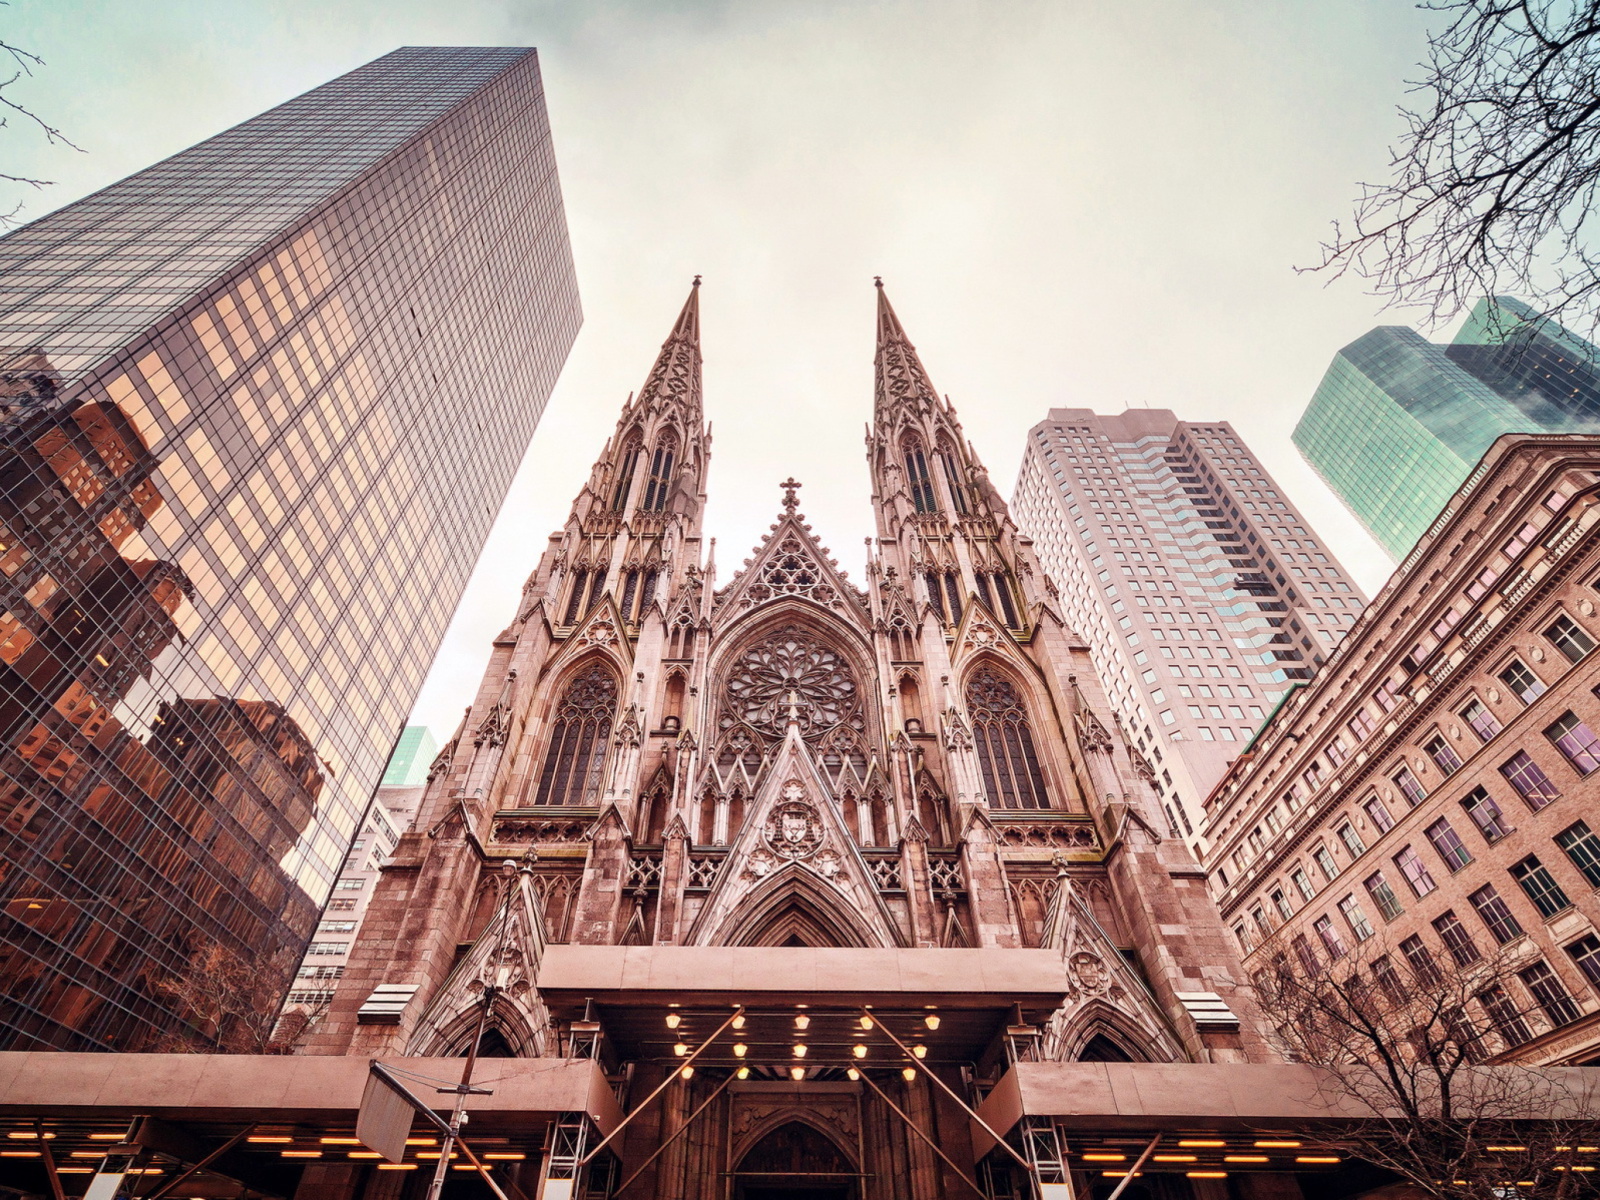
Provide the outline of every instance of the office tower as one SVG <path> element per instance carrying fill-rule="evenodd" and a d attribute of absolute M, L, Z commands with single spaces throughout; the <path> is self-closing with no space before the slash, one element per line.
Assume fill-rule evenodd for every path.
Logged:
<path fill-rule="evenodd" d="M 1054 409 L 1029 434 L 1012 504 L 1045 569 L 1059 588 L 1065 621 L 1089 644 L 1117 717 L 1164 806 L 1168 828 L 1195 847 L 1204 845 L 1203 800 L 1291 684 L 1308 679 L 1355 621 L 1364 601 L 1362 592 L 1230 424 L 1182 422 L 1169 410 L 1132 409 L 1112 417 L 1081 409 Z"/>
<path fill-rule="evenodd" d="M 645 1114 L 612 1148 L 622 1173 L 649 1172 L 632 1195 L 719 1195 L 730 1172 L 747 1195 L 799 1178 L 903 1179 L 903 1196 L 947 1196 L 954 1183 L 922 1135 L 975 1162 L 970 1119 L 929 1076 L 984 1093 L 1021 1057 L 1046 1061 L 1253 1062 L 1273 1059 L 1198 865 L 1179 840 L 1161 836 L 1158 805 L 1111 720 L 1086 649 L 1063 625 L 1045 577 L 882 292 L 878 296 L 875 406 L 868 451 L 877 527 L 864 586 L 847 579 L 801 515 L 798 483 L 787 479 L 771 532 L 725 583 L 706 559 L 702 530 L 710 447 L 702 412 L 698 287 L 528 580 L 462 726 L 440 757 L 415 823 L 386 864 L 326 1017 L 307 1040 L 310 1053 L 367 1057 L 464 1054 L 493 987 L 483 1047 L 500 1058 L 602 1056 Z M 570 1113 L 527 1169 L 571 1182 L 589 1119 Z M 1029 1146 L 1035 1177 L 1061 1184 L 1068 1169 L 1047 1115 Z M 687 1053 L 730 1018 L 737 1002 L 749 1015 L 685 1069 Z M 1030 1186 L 995 1161 L 984 1168 L 997 1196 Z M 673 1138 L 691 1112 L 701 1114 L 694 1138 Z M 878 1025 L 918 1047 L 899 1054 Z"/>
<path fill-rule="evenodd" d="M 0 239 L 0 574 L 0 1049 L 238 1045 L 237 1032 L 196 1015 L 182 993 L 208 955 L 249 966 L 263 994 L 290 977 L 578 327 L 580 314 L 536 57 L 526 49 L 414 48 L 399 50 Z"/>
<path fill-rule="evenodd" d="M 1254 756 L 1240 764 L 1211 798 L 1213 843 L 1207 856 L 1216 894 L 1253 975 L 1282 962 L 1312 974 L 1417 980 L 1439 996 L 1464 995 L 1463 1021 L 1480 1032 L 1482 1054 L 1545 1064 L 1593 1064 L 1600 1060 L 1600 1033 L 1594 1017 L 1600 992 L 1599 826 L 1592 789 L 1600 763 L 1600 657 L 1595 595 L 1600 566 L 1600 437 L 1572 435 L 1511 435 L 1497 440 L 1470 481 L 1370 605 L 1341 656 L 1279 710 L 1258 736 Z"/>
<path fill-rule="evenodd" d="M 1510 297 L 1481 300 L 1451 345 L 1434 344 L 1407 327 L 1378 327 L 1338 352 L 1294 431 L 1293 440 L 1309 463 L 1395 560 L 1402 559 L 1435 519 L 1498 435 L 1516 432 L 1600 432 L 1600 374 L 1596 348 Z"/>
<path fill-rule="evenodd" d="M 383 774 L 381 787 L 408 787 L 423 783 L 430 765 L 439 749 L 437 742 L 428 728 L 423 726 L 407 726 L 402 732 Z"/>

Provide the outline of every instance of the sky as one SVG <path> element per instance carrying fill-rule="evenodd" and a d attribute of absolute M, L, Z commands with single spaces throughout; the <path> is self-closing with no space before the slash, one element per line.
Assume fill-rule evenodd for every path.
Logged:
<path fill-rule="evenodd" d="M 80 149 L 49 145 L 15 115 L 0 132 L 0 170 L 54 180 L 48 189 L 0 188 L 0 205 L 33 219 L 403 44 L 533 45 L 539 47 L 586 322 L 412 716 L 443 740 L 453 730 L 550 532 L 559 527 L 629 392 L 641 385 L 695 274 L 701 274 L 706 412 L 714 433 L 707 525 L 724 583 L 768 530 L 789 474 L 803 481 L 802 512 L 858 582 L 872 525 L 863 435 L 872 410 L 873 276 L 880 275 L 937 388 L 950 396 L 998 488 L 1009 496 L 1029 428 L 1054 407 L 1169 407 L 1189 421 L 1231 420 L 1360 583 L 1375 592 L 1393 565 L 1299 457 L 1289 434 L 1336 350 L 1377 324 L 1407 323 L 1348 280 L 1301 274 L 1363 180 L 1384 176 L 1408 77 L 1423 54 L 1426 15 L 1400 0 L 1053 0 L 746 0 L 448 0 L 12 0 L 0 10 L 0 38 L 43 56 L 45 65 L 6 92 L 61 129 Z"/>

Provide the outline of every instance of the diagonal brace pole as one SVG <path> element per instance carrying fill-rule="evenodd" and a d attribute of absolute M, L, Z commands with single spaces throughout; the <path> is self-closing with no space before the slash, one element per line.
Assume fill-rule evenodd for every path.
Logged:
<path fill-rule="evenodd" d="M 995 1130 L 935 1072 L 924 1067 L 921 1062 L 887 1026 L 883 1019 L 866 1008 L 861 1008 L 861 1013 L 895 1043 L 913 1065 L 919 1067 L 936 1084 L 1027 1171 L 1030 1178 L 1035 1178 L 1034 1168 L 1025 1157 L 1016 1150 Z"/>
<path fill-rule="evenodd" d="M 682 1135 L 686 1132 L 694 1122 L 731 1083 L 736 1077 L 736 1073 L 731 1073 L 685 1121 L 682 1125 L 658 1146 L 650 1155 L 616 1190 L 615 1194 L 620 1195 L 663 1153 Z"/>
<path fill-rule="evenodd" d="M 921 1139 L 983 1200 L 990 1200 L 986 1193 L 974 1183 L 936 1142 L 913 1122 L 909 1115 L 896 1105 L 882 1089 L 864 1072 L 859 1072 L 859 1076 L 902 1121 L 907 1127 Z"/>
<path fill-rule="evenodd" d="M 743 1016 L 746 1009 L 741 1005 L 703 1042 L 677 1066 L 667 1076 L 638 1106 L 624 1116 L 613 1131 L 600 1141 L 578 1164 L 580 1168 L 587 1165 L 603 1149 L 620 1134 L 630 1121 L 642 1111 L 665 1090 L 684 1067 L 688 1066 L 722 1034 L 736 1020 Z"/>
<path fill-rule="evenodd" d="M 1158 1145 L 1161 1139 L 1161 1134 L 1157 1133 L 1143 1151 L 1136 1161 L 1119 1182 L 1107 1200 L 1117 1200 L 1147 1161 Z"/>

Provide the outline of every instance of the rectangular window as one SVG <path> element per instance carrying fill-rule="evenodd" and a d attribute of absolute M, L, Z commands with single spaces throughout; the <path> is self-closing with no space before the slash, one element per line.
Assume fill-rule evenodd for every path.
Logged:
<path fill-rule="evenodd" d="M 1589 935 L 1567 946 L 1566 951 L 1591 985 L 1600 989 L 1600 937 Z"/>
<path fill-rule="evenodd" d="M 1272 890 L 1270 897 L 1274 907 L 1285 922 L 1293 915 L 1292 910 L 1282 889 Z"/>
<path fill-rule="evenodd" d="M 1411 935 L 1400 942 L 1400 948 L 1417 981 L 1422 984 L 1431 986 L 1437 983 L 1442 977 L 1433 956 L 1418 935 Z"/>
<path fill-rule="evenodd" d="M 1263 935 L 1270 935 L 1273 929 L 1265 910 L 1259 905 L 1251 907 L 1250 914 L 1256 925 Z"/>
<path fill-rule="evenodd" d="M 1521 1045 L 1532 1039 L 1532 1035 L 1514 1002 L 1501 986 L 1493 985 L 1478 994 L 1477 998 L 1495 1029 L 1510 1047 Z"/>
<path fill-rule="evenodd" d="M 1386 832 L 1393 827 L 1394 821 L 1387 808 L 1377 796 L 1372 796 L 1364 802 L 1363 807 L 1380 835 Z"/>
<path fill-rule="evenodd" d="M 1456 963 L 1461 966 L 1468 966 L 1480 960 L 1481 954 L 1472 940 L 1468 931 L 1452 911 L 1448 911 L 1432 921 L 1432 925 L 1447 950 Z"/>
<path fill-rule="evenodd" d="M 1568 616 L 1562 615 L 1544 630 L 1544 636 L 1571 662 L 1576 663 L 1593 650 L 1596 644 L 1593 638 L 1581 627 Z"/>
<path fill-rule="evenodd" d="M 1464 844 L 1445 818 L 1442 817 L 1426 828 L 1426 835 L 1448 868 L 1452 873 L 1469 864 L 1473 859 Z"/>
<path fill-rule="evenodd" d="M 1304 972 L 1309 975 L 1316 975 L 1320 969 L 1320 963 L 1314 950 L 1304 934 L 1295 934 L 1291 940 L 1291 946 Z"/>
<path fill-rule="evenodd" d="M 1544 918 L 1549 918 L 1571 906 L 1571 901 L 1552 875 L 1536 856 L 1531 855 L 1511 866 L 1511 874 Z"/>
<path fill-rule="evenodd" d="M 1547 963 L 1541 960 L 1518 974 L 1520 978 L 1553 1027 L 1557 1028 L 1577 1020 L 1581 1013 L 1562 980 Z"/>
<path fill-rule="evenodd" d="M 1559 798 L 1560 794 L 1553 782 L 1537 763 L 1524 751 L 1519 751 L 1499 767 L 1501 773 L 1530 807 L 1536 811 Z"/>
<path fill-rule="evenodd" d="M 1393 857 L 1393 861 L 1415 894 L 1420 898 L 1432 892 L 1437 886 L 1424 864 L 1411 845 L 1408 845 Z"/>
<path fill-rule="evenodd" d="M 1600 839 L 1585 822 L 1580 820 L 1557 834 L 1554 840 L 1588 882 L 1593 886 L 1600 888 Z"/>
<path fill-rule="evenodd" d="M 1568 711 L 1555 722 L 1544 730 L 1545 736 L 1556 745 L 1580 774 L 1587 775 L 1600 766 L 1600 741 L 1589 727 L 1572 712 Z"/>
<path fill-rule="evenodd" d="M 352 920 L 333 920 L 322 922 L 318 932 L 341 933 L 354 933 L 356 926 L 356 922 Z"/>
<path fill-rule="evenodd" d="M 1506 836 L 1512 830 L 1504 821 L 1502 811 L 1484 788 L 1478 787 L 1461 800 L 1461 804 L 1483 836 L 1486 842 L 1493 843 Z"/>
<path fill-rule="evenodd" d="M 1424 744 L 1423 749 L 1438 766 L 1443 776 L 1449 776 L 1461 767 L 1462 761 L 1459 756 L 1443 735 L 1438 735 Z"/>
<path fill-rule="evenodd" d="M 1486 884 L 1469 895 L 1469 900 L 1497 942 L 1502 945 L 1522 935 L 1524 931 L 1509 908 L 1493 886 Z"/>
<path fill-rule="evenodd" d="M 335 883 L 335 888 L 339 890 L 348 890 L 352 891 L 364 889 L 366 880 L 361 878 L 341 878 Z"/>
<path fill-rule="evenodd" d="M 332 955 L 345 953 L 349 947 L 349 942 L 334 942 L 312 941 L 307 948 L 307 955 Z"/>
<path fill-rule="evenodd" d="M 1530 704 L 1546 690 L 1545 686 L 1529 668 L 1519 660 L 1514 659 L 1498 674 L 1501 681 L 1525 704 Z"/>
<path fill-rule="evenodd" d="M 1385 921 L 1391 921 L 1402 913 L 1403 909 L 1386 877 L 1380 872 L 1375 872 L 1364 880 L 1364 886 Z"/>
<path fill-rule="evenodd" d="M 1338 906 L 1347 923 L 1358 942 L 1366 941 L 1374 935 L 1374 931 L 1357 900 L 1353 895 L 1348 895 L 1340 901 Z"/>
<path fill-rule="evenodd" d="M 1331 854 L 1326 847 L 1320 845 L 1312 851 L 1312 855 L 1326 879 L 1330 882 L 1337 878 L 1339 870 Z"/>
<path fill-rule="evenodd" d="M 1347 954 L 1347 949 L 1329 917 L 1325 915 L 1313 921 L 1313 927 L 1319 938 L 1326 949 L 1331 959 L 1337 960 Z"/>
<path fill-rule="evenodd" d="M 1345 822 L 1339 827 L 1337 834 L 1353 860 L 1365 852 L 1365 847 L 1351 823 Z"/>
<path fill-rule="evenodd" d="M 1405 990 L 1404 985 L 1388 956 L 1380 956 L 1372 961 L 1371 970 L 1374 980 L 1390 1002 L 1396 1004 L 1402 1003 L 1405 999 Z"/>
<path fill-rule="evenodd" d="M 1304 869 L 1297 867 L 1291 871 L 1291 879 L 1306 902 L 1314 898 L 1315 892 Z"/>
<path fill-rule="evenodd" d="M 1474 699 L 1458 713 L 1481 741 L 1486 743 L 1501 731 L 1502 725 L 1492 712 L 1478 700 Z"/>
<path fill-rule="evenodd" d="M 1426 793 L 1408 769 L 1402 768 L 1392 776 L 1392 780 L 1410 807 L 1416 807 L 1426 797 Z"/>

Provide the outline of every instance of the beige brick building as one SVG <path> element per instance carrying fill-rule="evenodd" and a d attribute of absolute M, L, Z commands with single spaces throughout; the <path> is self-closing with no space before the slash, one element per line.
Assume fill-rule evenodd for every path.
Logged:
<path fill-rule="evenodd" d="M 1217 901 L 1256 976 L 1279 956 L 1321 969 L 1347 956 L 1381 967 L 1379 951 L 1422 978 L 1430 962 L 1466 967 L 1489 958 L 1508 965 L 1470 1013 L 1491 1055 L 1544 1062 L 1600 1062 L 1600 787 L 1600 653 L 1600 438 L 1509 435 L 1498 440 L 1446 510 L 1401 565 L 1335 654 L 1310 683 L 1291 693 L 1207 800 L 1208 864 Z"/>

